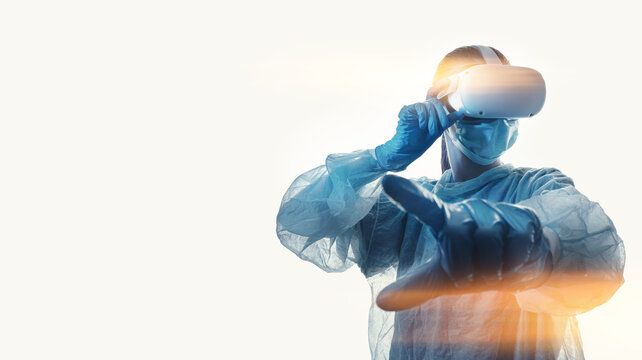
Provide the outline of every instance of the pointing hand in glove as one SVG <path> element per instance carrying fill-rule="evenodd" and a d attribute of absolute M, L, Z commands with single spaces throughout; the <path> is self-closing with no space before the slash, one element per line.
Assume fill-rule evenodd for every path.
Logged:
<path fill-rule="evenodd" d="M 417 218 L 422 223 L 431 227 L 439 243 L 440 253 L 431 258 L 427 263 L 415 268 L 381 291 L 376 302 L 382 309 L 393 311 L 411 308 L 437 296 L 491 290 L 516 291 L 536 287 L 548 279 L 552 270 L 553 258 L 549 240 L 536 214 L 526 207 L 505 203 L 494 203 L 481 199 L 470 199 L 456 203 L 445 203 L 429 191 L 404 178 L 387 174 L 383 179 L 383 187 L 387 196 L 401 208 Z"/>

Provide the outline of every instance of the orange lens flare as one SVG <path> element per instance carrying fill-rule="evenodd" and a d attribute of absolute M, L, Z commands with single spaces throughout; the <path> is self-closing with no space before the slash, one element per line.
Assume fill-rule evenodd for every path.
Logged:
<path fill-rule="evenodd" d="M 480 285 L 461 288 L 444 285 L 437 289 L 417 289 L 393 292 L 385 300 L 391 302 L 398 301 L 395 306 L 420 303 L 407 311 L 396 312 L 397 320 L 404 330 L 395 332 L 395 342 L 406 343 L 459 344 L 487 343 L 500 344 L 550 342 L 561 341 L 568 331 L 578 331 L 575 321 L 571 316 L 585 312 L 607 301 L 623 283 L 622 278 L 608 279 L 613 273 L 609 271 L 596 271 L 588 273 L 555 273 L 542 285 L 532 289 L 521 291 L 515 291 L 513 286 L 495 286 L 491 289 L 487 286 Z"/>

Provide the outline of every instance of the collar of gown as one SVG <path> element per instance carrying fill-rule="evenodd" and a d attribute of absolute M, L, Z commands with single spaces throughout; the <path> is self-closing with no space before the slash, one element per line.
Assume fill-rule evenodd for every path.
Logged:
<path fill-rule="evenodd" d="M 475 192 L 493 180 L 507 176 L 514 168 L 511 164 L 504 164 L 490 169 L 484 172 L 480 175 L 472 179 L 461 182 L 454 182 L 453 174 L 451 169 L 446 170 L 434 186 L 433 191 L 435 194 L 441 197 L 456 197 L 459 195 L 466 193 Z"/>

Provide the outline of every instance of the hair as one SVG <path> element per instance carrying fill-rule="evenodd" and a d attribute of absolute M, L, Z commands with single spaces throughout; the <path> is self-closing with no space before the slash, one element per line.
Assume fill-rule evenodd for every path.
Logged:
<path fill-rule="evenodd" d="M 446 55 L 439 64 L 433 77 L 433 84 L 437 83 L 439 80 L 455 74 L 475 65 L 481 65 L 486 63 L 480 51 L 475 46 L 463 46 L 457 48 Z M 445 139 L 442 134 L 441 155 L 441 164 L 442 172 L 444 172 L 450 168 Z M 490 47 L 495 53 L 503 64 L 508 65 L 510 64 L 507 58 L 498 50 L 492 47 Z"/>

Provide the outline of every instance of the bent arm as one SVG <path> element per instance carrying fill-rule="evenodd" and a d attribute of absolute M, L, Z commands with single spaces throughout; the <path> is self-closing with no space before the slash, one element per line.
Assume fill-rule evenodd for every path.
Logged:
<path fill-rule="evenodd" d="M 617 235 L 615 227 L 598 203 L 592 202 L 578 191 L 570 181 L 559 183 L 555 181 L 546 182 L 547 189 L 540 189 L 537 195 L 518 203 L 534 210 L 544 226 L 553 231 L 555 236 L 551 236 L 553 242 L 559 241 L 559 256 L 556 260 L 550 277 L 542 286 L 517 293 L 516 298 L 522 309 L 532 312 L 543 312 L 558 315 L 574 315 L 588 311 L 610 299 L 623 282 L 624 248 L 621 238 Z"/>
<path fill-rule="evenodd" d="M 381 196 L 381 185 L 379 180 L 385 173 L 374 157 L 371 150 L 361 150 L 346 154 L 334 154 L 327 157 L 325 166 L 320 166 L 301 175 L 294 181 L 284 195 L 277 218 L 277 234 L 282 244 L 302 259 L 313 263 L 329 273 L 343 271 L 358 262 L 363 255 L 361 250 L 362 230 L 357 224 L 367 215 Z"/>

